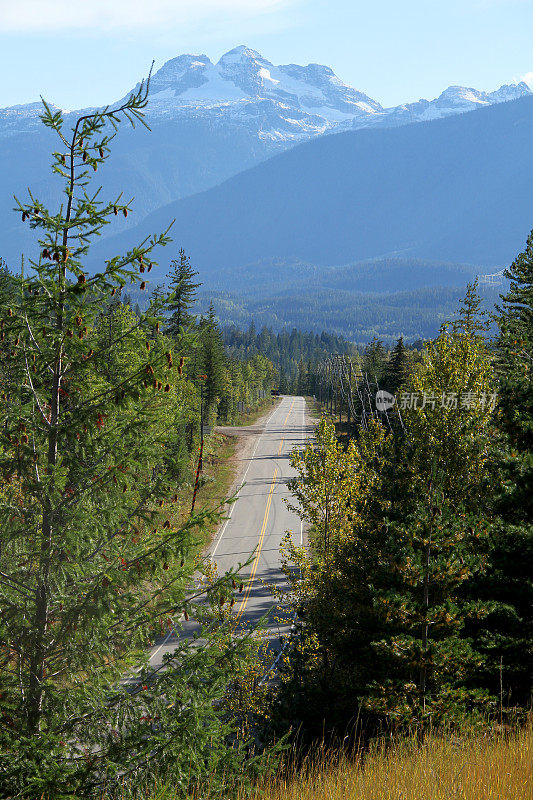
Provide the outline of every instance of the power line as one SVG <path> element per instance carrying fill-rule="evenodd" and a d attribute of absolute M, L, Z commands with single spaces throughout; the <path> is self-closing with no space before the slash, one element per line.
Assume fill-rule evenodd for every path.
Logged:
<path fill-rule="evenodd" d="M 394 402 L 390 408 L 377 409 L 376 398 L 380 390 L 378 381 L 366 372 L 360 372 L 354 365 L 350 357 L 343 354 L 334 354 L 318 364 L 316 373 L 319 402 L 327 406 L 332 414 L 339 412 L 339 420 L 342 420 L 343 403 L 347 414 L 348 427 L 352 424 L 357 428 L 367 430 L 371 419 L 381 422 L 393 433 L 398 433 L 398 423 L 403 432 L 405 429 L 398 403 Z"/>

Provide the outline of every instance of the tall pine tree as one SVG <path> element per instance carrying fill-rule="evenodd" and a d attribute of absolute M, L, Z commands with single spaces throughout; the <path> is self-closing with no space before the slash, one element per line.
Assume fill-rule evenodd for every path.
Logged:
<path fill-rule="evenodd" d="M 162 671 L 150 670 L 146 647 L 162 627 L 177 626 L 195 595 L 185 557 L 197 527 L 219 516 L 207 511 L 178 525 L 172 508 L 176 497 L 173 477 L 164 468 L 165 441 L 179 419 L 183 378 L 161 329 L 160 311 L 152 305 L 140 321 L 125 305 L 112 306 L 108 319 L 101 313 L 102 303 L 116 297 L 128 283 L 145 290 L 145 273 L 151 270 L 153 248 L 168 241 L 166 234 L 152 237 L 123 255 L 106 260 L 102 271 L 91 276 L 83 264 L 92 238 L 119 213 L 127 217 L 131 205 L 120 198 L 104 203 L 89 181 L 108 156 L 111 139 L 122 118 L 139 121 L 148 96 L 145 85 L 118 108 L 83 115 L 67 133 L 61 113 L 45 108 L 42 121 L 59 137 L 52 170 L 63 179 L 65 203 L 51 212 L 34 194 L 17 206 L 23 222 L 38 232 L 39 254 L 30 261 L 32 272 L 14 282 L 14 291 L 0 297 L 0 340 L 9 348 L 1 376 L 0 495 L 0 796 L 69 798 L 125 777 L 145 775 L 155 767 L 170 770 L 177 790 L 185 797 L 195 782 L 223 785 L 223 774 L 241 774 L 242 756 L 239 749 L 226 747 L 232 724 L 216 710 L 239 652 L 230 620 L 205 632 L 203 648 L 181 643 Z M 230 577 L 212 583 L 217 609 L 231 593 Z M 128 688 L 121 683 L 125 670 L 134 670 L 137 677 Z"/>
<path fill-rule="evenodd" d="M 371 342 L 366 348 L 362 360 L 362 372 L 367 374 L 370 381 L 380 381 L 384 373 L 386 361 L 385 356 L 385 352 L 382 341 L 374 337 Z"/>
<path fill-rule="evenodd" d="M 204 401 L 207 412 L 215 408 L 218 400 L 222 394 L 224 386 L 224 378 L 226 359 L 221 332 L 216 317 L 213 305 L 211 303 L 207 316 L 202 318 L 199 325 L 199 345 L 200 349 L 199 353 L 201 373 L 205 374 L 204 383 Z"/>
<path fill-rule="evenodd" d="M 195 283 L 194 278 L 199 274 L 191 267 L 190 260 L 182 247 L 179 252 L 179 258 L 171 263 L 171 270 L 167 276 L 170 294 L 167 304 L 170 314 L 167 326 L 167 333 L 177 340 L 184 329 L 188 328 L 195 321 L 195 316 L 190 314 L 190 310 L 196 298 L 196 291 L 201 284 Z"/>
<path fill-rule="evenodd" d="M 496 343 L 496 364 L 499 380 L 499 392 L 496 418 L 497 434 L 495 460 L 497 489 L 494 493 L 496 519 L 492 535 L 493 544 L 487 573 L 476 588 L 486 598 L 494 602 L 494 609 L 477 632 L 479 646 L 486 655 L 486 664 L 480 679 L 490 684 L 494 692 L 502 692 L 504 703 L 528 705 L 531 701 L 533 688 L 533 232 L 528 238 L 526 247 L 505 273 L 510 282 L 509 290 L 503 296 L 498 318 L 499 333 Z"/>
<path fill-rule="evenodd" d="M 395 396 L 399 388 L 406 379 L 408 375 L 409 361 L 404 343 L 403 336 L 398 339 L 396 344 L 385 367 L 383 375 L 383 387 Z"/>

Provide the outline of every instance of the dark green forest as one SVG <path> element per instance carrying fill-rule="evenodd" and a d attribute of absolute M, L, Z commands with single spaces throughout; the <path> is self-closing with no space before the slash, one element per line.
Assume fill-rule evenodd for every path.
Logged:
<path fill-rule="evenodd" d="M 245 360 L 259 353 L 268 358 L 276 367 L 279 377 L 279 390 L 283 393 L 309 394 L 311 387 L 303 376 L 315 365 L 330 354 L 344 354 L 357 357 L 357 347 L 342 337 L 333 335 L 324 331 L 320 334 L 307 333 L 294 329 L 290 332 L 284 330 L 276 334 L 271 329 L 265 327 L 257 333 L 253 322 L 245 332 L 235 327 L 223 328 L 223 337 L 226 349 L 230 357 Z"/>
<path fill-rule="evenodd" d="M 310 551 L 286 541 L 285 570 L 291 588 L 286 596 L 298 623 L 285 664 L 284 685 L 278 696 L 278 726 L 288 719 L 310 738 L 347 735 L 413 725 L 423 734 L 427 727 L 482 724 L 488 719 L 508 726 L 527 718 L 533 691 L 533 395 L 532 374 L 533 300 L 533 234 L 507 273 L 511 285 L 499 304 L 496 337 L 487 339 L 488 324 L 474 283 L 470 285 L 454 319 L 418 351 L 407 351 L 401 339 L 388 355 L 378 340 L 366 348 L 360 370 L 347 371 L 338 357 L 320 365 L 312 376 L 323 411 L 314 442 L 292 456 L 297 476 L 289 485 L 311 533 Z M 373 398 L 379 385 L 397 395 L 387 414 L 380 412 Z M 348 398 L 354 396 L 350 419 Z"/>
<path fill-rule="evenodd" d="M 34 233 L 35 245 L 20 271 L 2 264 L 0 284 L 0 798 L 23 800 L 261 798 L 265 779 L 282 792 L 284 776 L 318 746 L 332 764 L 340 752 L 357 765 L 409 732 L 422 750 L 434 734 L 456 743 L 478 731 L 485 743 L 501 733 L 511 738 L 529 719 L 533 685 L 533 232 L 510 268 L 493 319 L 475 281 L 465 290 L 434 288 L 394 295 L 379 317 L 352 295 L 321 290 L 320 299 L 346 325 L 326 327 L 314 298 L 298 327 L 277 331 L 254 313 L 255 324 L 226 326 L 215 302 L 199 305 L 200 280 L 188 255 L 171 241 L 169 229 L 155 233 L 127 252 L 105 260 L 96 274 L 86 268 L 87 252 L 104 227 L 132 210 L 122 194 L 104 201 L 89 181 L 111 156 L 112 140 L 124 122 L 142 123 L 148 91 L 144 83 L 119 107 L 86 113 L 67 131 L 61 112 L 44 105 L 43 122 L 57 137 L 51 167 L 64 192 L 64 204 L 52 209 L 32 191 L 15 201 L 17 218 Z M 275 660 L 265 633 L 240 623 L 233 606 L 246 587 L 240 564 L 221 574 L 203 551 L 211 533 L 229 517 L 235 496 L 196 504 L 204 450 L 217 423 L 242 424 L 242 409 L 269 410 L 272 390 L 315 397 L 309 405 L 317 423 L 305 446 L 286 455 L 293 469 L 285 500 L 306 527 L 308 542 L 297 546 L 288 532 L 280 550 L 285 583 L 273 587 L 283 631 Z M 172 631 L 177 645 L 156 668 L 150 661 L 149 648 Z M 149 274 L 162 252 L 170 253 L 166 287 L 150 287 Z M 378 407 L 377 389 L 390 393 L 389 414 Z"/>
<path fill-rule="evenodd" d="M 357 276 L 343 286 L 317 287 L 314 280 L 305 284 L 294 294 L 289 290 L 283 293 L 262 294 L 260 281 L 255 293 L 249 296 L 219 291 L 210 291 L 200 296 L 200 307 L 205 309 L 212 303 L 223 327 L 232 326 L 246 328 L 251 318 L 259 330 L 264 326 L 276 331 L 293 328 L 318 332 L 325 330 L 364 347 L 374 337 L 380 338 L 390 348 L 401 335 L 408 342 L 432 338 L 438 333 L 440 325 L 453 315 L 461 300 L 468 278 L 458 286 L 441 285 L 391 291 L 385 275 L 381 291 L 362 291 Z M 492 310 L 503 288 L 483 287 L 483 306 L 488 310 Z M 411 286 L 410 271 L 404 274 L 403 286 Z M 430 264 L 428 271 L 435 266 Z"/>

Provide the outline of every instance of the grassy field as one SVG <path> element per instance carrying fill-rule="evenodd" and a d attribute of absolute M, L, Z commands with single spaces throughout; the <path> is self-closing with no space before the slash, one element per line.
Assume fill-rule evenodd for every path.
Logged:
<path fill-rule="evenodd" d="M 331 758 L 324 754 L 309 763 L 297 774 L 277 784 L 268 785 L 253 800 L 357 800 L 531 800 L 533 796 L 533 731 L 530 729 L 508 737 L 448 738 L 430 737 L 423 746 L 413 740 L 405 740 L 395 745 L 378 747 L 363 759 Z"/>
<path fill-rule="evenodd" d="M 270 780 L 259 787 L 250 800 L 533 800 L 533 728 L 510 734 L 458 737 L 429 736 L 421 746 L 415 738 L 377 746 L 363 757 L 349 758 L 325 752 L 319 754 L 285 779 L 276 781 Z M 145 794 L 146 800 L 177 800 L 172 788 L 160 785 Z M 245 800 L 233 792 L 223 797 L 204 792 L 190 796 L 190 800 Z"/>

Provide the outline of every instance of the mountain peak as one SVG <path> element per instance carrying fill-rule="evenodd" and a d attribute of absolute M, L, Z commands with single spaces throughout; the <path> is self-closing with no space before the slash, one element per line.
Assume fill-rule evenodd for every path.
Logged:
<path fill-rule="evenodd" d="M 207 55 L 203 54 L 182 54 L 164 63 L 162 67 L 154 75 L 152 81 L 163 80 L 169 80 L 177 76 L 181 76 L 187 71 L 200 69 L 212 63 Z"/>
<path fill-rule="evenodd" d="M 244 45 L 239 45 L 221 56 L 217 65 L 240 64 L 257 61 L 258 62 L 270 64 L 260 53 Z"/>
<path fill-rule="evenodd" d="M 242 44 L 224 53 L 215 64 L 206 54 L 183 54 L 169 60 L 153 75 L 150 86 L 150 100 L 147 112 L 151 117 L 167 121 L 179 118 L 201 119 L 218 127 L 224 124 L 234 126 L 275 147 L 285 147 L 321 134 L 365 127 L 390 127 L 435 119 L 531 95 L 532 91 L 525 82 L 502 86 L 494 92 L 486 92 L 463 86 L 451 85 L 436 98 L 384 109 L 377 101 L 342 81 L 329 66 L 312 62 L 305 66 L 296 64 L 274 65 L 256 50 Z M 0 137 L 11 134 L 18 129 L 29 129 L 39 124 L 37 109 L 29 105 L 18 108 L 0 110 Z"/>
<path fill-rule="evenodd" d="M 292 63 L 276 66 L 247 45 L 242 44 L 224 53 L 215 64 L 205 55 L 182 55 L 167 62 L 155 75 L 152 82 L 150 112 L 170 117 L 189 113 L 222 116 L 240 125 L 250 126 L 263 140 L 297 142 L 323 133 L 362 127 L 386 127 L 440 118 L 519 98 L 532 92 L 525 82 L 501 86 L 497 91 L 485 92 L 468 86 L 450 85 L 435 100 L 424 100 L 387 109 L 364 93 L 343 82 L 329 66 L 311 62 L 305 66 Z"/>
<path fill-rule="evenodd" d="M 474 103 L 486 103 L 485 94 L 473 88 L 455 85 L 451 85 L 441 93 L 437 100 L 437 101 L 450 101 L 453 103 L 465 104 Z"/>
<path fill-rule="evenodd" d="M 531 88 L 523 81 L 518 82 L 520 83 L 502 85 L 499 89 L 493 92 L 489 93 L 489 96 L 493 102 L 502 102 L 517 99 L 526 95 L 529 95 L 533 93 Z"/>

